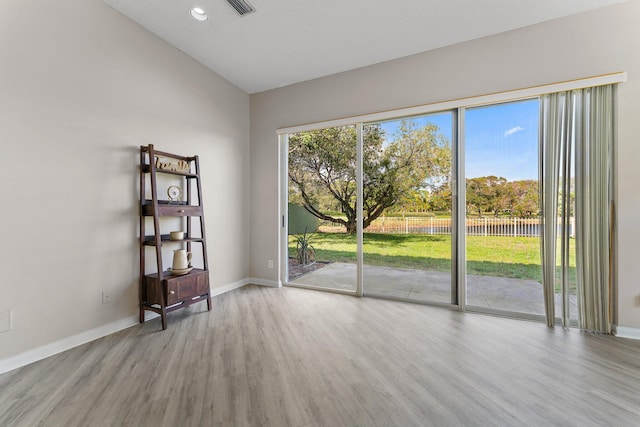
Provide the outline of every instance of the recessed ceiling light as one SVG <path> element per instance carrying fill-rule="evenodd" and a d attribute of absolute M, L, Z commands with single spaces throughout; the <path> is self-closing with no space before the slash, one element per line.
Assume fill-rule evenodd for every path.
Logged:
<path fill-rule="evenodd" d="M 208 18 L 208 16 L 204 10 L 200 8 L 196 7 L 190 9 L 190 15 L 195 19 L 199 21 L 206 21 Z"/>

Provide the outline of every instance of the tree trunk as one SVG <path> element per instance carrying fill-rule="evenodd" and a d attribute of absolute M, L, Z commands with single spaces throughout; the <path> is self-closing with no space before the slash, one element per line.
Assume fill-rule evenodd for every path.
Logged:
<path fill-rule="evenodd" d="M 357 229 L 355 220 L 349 220 L 345 225 L 347 234 L 353 235 L 356 233 Z"/>

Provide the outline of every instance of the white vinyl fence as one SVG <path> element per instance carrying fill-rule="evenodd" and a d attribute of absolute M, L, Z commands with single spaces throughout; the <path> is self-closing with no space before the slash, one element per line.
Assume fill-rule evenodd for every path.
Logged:
<path fill-rule="evenodd" d="M 414 234 L 445 235 L 450 235 L 452 230 L 452 218 L 448 217 L 382 217 L 373 221 L 371 225 L 364 230 L 365 233 Z M 479 236 L 539 237 L 540 219 L 536 217 L 532 218 L 482 217 L 480 218 L 466 218 L 466 235 Z M 326 221 L 321 221 L 319 230 L 329 232 L 345 231 L 345 227 Z M 573 217 L 570 221 L 570 234 L 573 238 L 574 228 Z"/>

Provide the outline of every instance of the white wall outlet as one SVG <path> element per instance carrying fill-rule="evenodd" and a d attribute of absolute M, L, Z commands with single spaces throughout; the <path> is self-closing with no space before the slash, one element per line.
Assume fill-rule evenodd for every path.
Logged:
<path fill-rule="evenodd" d="M 107 304 L 111 303 L 111 297 L 109 293 L 105 291 L 102 291 L 102 304 Z"/>
<path fill-rule="evenodd" d="M 267 265 L 268 263 L 268 268 L 272 269 L 274 267 L 274 263 L 272 259 L 269 259 Z"/>
<path fill-rule="evenodd" d="M 4 332 L 9 331 L 12 329 L 12 311 L 2 311 L 4 312 L 0 312 L 0 333 Z"/>

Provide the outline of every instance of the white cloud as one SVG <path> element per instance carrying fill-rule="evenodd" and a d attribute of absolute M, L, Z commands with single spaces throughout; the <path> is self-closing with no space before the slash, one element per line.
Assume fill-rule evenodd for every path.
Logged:
<path fill-rule="evenodd" d="M 518 126 L 508 130 L 504 133 L 504 137 L 508 137 L 520 131 L 522 131 L 525 129 L 523 128 L 519 126 Z"/>

